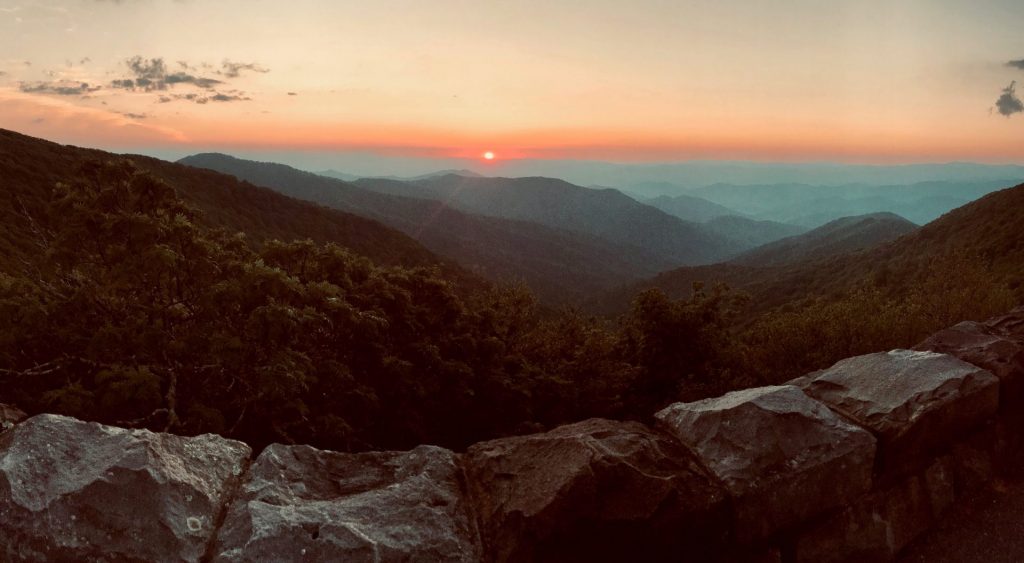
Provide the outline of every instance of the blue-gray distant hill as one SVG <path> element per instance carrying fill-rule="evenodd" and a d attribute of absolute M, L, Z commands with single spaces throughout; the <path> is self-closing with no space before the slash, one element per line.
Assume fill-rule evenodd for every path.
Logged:
<path fill-rule="evenodd" d="M 686 194 L 711 201 L 753 218 L 776 221 L 813 228 L 842 217 L 884 212 L 894 213 L 918 224 L 925 224 L 950 211 L 1007 185 L 1005 180 L 982 180 L 978 181 L 933 181 L 902 185 L 845 185 L 839 186 L 796 184 L 767 184 L 747 185 L 715 184 L 691 190 Z"/>
<path fill-rule="evenodd" d="M 682 263 L 639 247 L 606 240 L 588 233 L 510 218 L 469 213 L 437 200 L 409 196 L 424 195 L 419 188 L 398 194 L 413 184 L 391 180 L 373 180 L 395 188 L 395 193 L 383 193 L 369 189 L 367 183 L 355 184 L 302 171 L 285 165 L 244 160 L 221 154 L 207 153 L 184 158 L 179 163 L 219 171 L 290 196 L 374 219 L 408 234 L 432 251 L 456 261 L 473 272 L 495 281 L 525 281 L 545 302 L 554 303 L 577 300 L 590 293 L 641 278 Z"/>
<path fill-rule="evenodd" d="M 915 224 L 897 215 L 890 213 L 877 213 L 838 219 L 805 233 L 775 241 L 746 252 L 731 260 L 730 263 L 748 266 L 781 266 L 809 260 L 814 260 L 870 248 L 895 239 L 919 228 Z"/>
<path fill-rule="evenodd" d="M 703 223 L 719 217 L 741 215 L 737 211 L 702 198 L 685 194 L 673 196 L 663 195 L 643 201 L 645 203 L 687 221 Z"/>
<path fill-rule="evenodd" d="M 650 254 L 677 264 L 704 264 L 719 261 L 745 249 L 734 241 L 638 201 L 615 189 L 590 189 L 552 178 L 540 177 L 509 178 L 471 177 L 448 174 L 409 182 L 414 188 L 407 193 L 441 201 L 452 207 L 475 214 L 521 220 L 598 237 L 616 244 L 641 249 Z M 379 192 L 394 194 L 406 188 L 381 179 L 365 179 L 355 182 L 358 186 Z"/>

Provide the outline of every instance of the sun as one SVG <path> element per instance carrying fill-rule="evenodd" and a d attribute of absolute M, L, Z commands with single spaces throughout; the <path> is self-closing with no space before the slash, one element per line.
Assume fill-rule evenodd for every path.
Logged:
<path fill-rule="evenodd" d="M 483 153 L 483 158 L 486 160 L 494 160 L 495 158 L 495 153 L 490 151 L 486 151 L 488 152 Z"/>

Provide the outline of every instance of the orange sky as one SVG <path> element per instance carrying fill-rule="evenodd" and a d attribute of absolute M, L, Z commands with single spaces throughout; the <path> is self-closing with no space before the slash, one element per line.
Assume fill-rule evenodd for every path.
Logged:
<path fill-rule="evenodd" d="M 232 0 L 33 1 L 0 0 L 0 126 L 60 141 L 123 150 L 163 147 L 192 149 L 358 150 L 421 156 L 476 157 L 491 149 L 502 158 L 572 158 L 617 160 L 747 159 L 752 160 L 891 162 L 967 160 L 1024 163 L 1024 114 L 1005 117 L 992 109 L 1004 88 L 1024 73 L 1006 63 L 1024 57 L 1018 23 L 1024 20 L 1024 4 L 1009 0 L 970 2 L 946 0 L 860 1 L 716 2 L 524 0 L 512 3 L 447 0 L 350 2 L 298 0 L 286 4 Z"/>

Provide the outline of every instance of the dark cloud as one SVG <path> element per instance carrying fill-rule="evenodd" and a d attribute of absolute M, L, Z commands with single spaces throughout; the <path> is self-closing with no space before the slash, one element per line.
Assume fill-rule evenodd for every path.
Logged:
<path fill-rule="evenodd" d="M 148 117 L 146 114 L 142 114 L 127 112 L 121 114 L 132 119 L 145 119 Z"/>
<path fill-rule="evenodd" d="M 210 102 L 224 102 L 247 101 L 252 100 L 244 92 L 236 91 L 229 91 L 227 92 L 214 92 L 210 94 L 204 93 L 171 94 L 161 95 L 158 99 L 158 103 L 168 103 L 176 101 L 187 101 L 199 104 L 206 104 Z"/>
<path fill-rule="evenodd" d="M 1024 112 L 1024 103 L 1016 96 L 1015 89 L 1016 82 L 1014 80 L 1010 85 L 1003 89 L 1002 93 L 995 103 L 996 108 L 999 113 L 1004 116 L 1009 117 L 1014 114 Z"/>
<path fill-rule="evenodd" d="M 188 84 L 209 90 L 224 82 L 221 80 L 193 75 L 187 72 L 169 72 L 165 61 L 161 58 L 146 59 L 140 56 L 136 56 L 126 60 L 125 64 L 133 77 L 112 80 L 110 84 L 112 88 L 132 90 L 140 90 L 148 92 L 168 90 L 168 88 L 178 84 Z M 179 62 L 186 71 L 192 69 L 187 64 Z"/>
<path fill-rule="evenodd" d="M 1024 59 L 1020 59 L 1018 60 L 1012 60 L 1006 63 L 1006 66 L 1019 69 L 1024 71 Z"/>
<path fill-rule="evenodd" d="M 58 95 L 63 96 L 83 96 L 101 89 L 101 86 L 95 85 L 91 85 L 85 82 L 77 82 L 62 80 L 51 82 L 24 82 L 20 83 L 19 88 L 22 92 L 29 93 Z"/>
<path fill-rule="evenodd" d="M 225 60 L 221 66 L 221 70 L 217 71 L 217 74 L 230 78 L 234 78 L 239 77 L 242 71 L 247 71 L 259 73 L 266 73 L 270 70 L 256 63 L 242 63 Z"/>
<path fill-rule="evenodd" d="M 288 92 L 287 95 L 290 96 L 296 96 L 299 95 L 295 92 Z"/>

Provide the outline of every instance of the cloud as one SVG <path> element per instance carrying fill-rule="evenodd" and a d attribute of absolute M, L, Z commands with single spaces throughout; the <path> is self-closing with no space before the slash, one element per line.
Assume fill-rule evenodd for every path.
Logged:
<path fill-rule="evenodd" d="M 1014 80 L 1010 85 L 1003 89 L 1002 93 L 995 103 L 996 108 L 999 113 L 1004 116 L 1009 117 L 1014 114 L 1024 112 L 1024 103 L 1016 96 L 1015 89 L 1016 82 Z"/>
<path fill-rule="evenodd" d="M 266 73 L 270 70 L 256 63 L 242 63 L 225 60 L 221 66 L 221 70 L 217 71 L 217 74 L 230 78 L 234 78 L 239 77 L 242 71 L 249 71 L 259 73 Z"/>
<path fill-rule="evenodd" d="M 198 104 L 206 104 L 210 102 L 222 102 L 249 101 L 252 99 L 243 92 L 233 90 L 225 93 L 219 92 L 214 92 L 210 94 L 202 93 L 172 94 L 161 95 L 158 99 L 158 103 L 169 103 L 175 101 L 189 101 Z"/>
<path fill-rule="evenodd" d="M 225 82 L 217 79 L 198 76 L 181 71 L 175 72 L 169 72 L 163 58 L 146 59 L 140 56 L 136 56 L 126 60 L 125 64 L 133 77 L 112 80 L 110 84 L 111 88 L 131 90 L 141 90 L 146 92 L 163 91 L 178 84 L 188 84 L 204 89 L 211 89 Z M 191 68 L 187 64 L 178 62 L 187 70 Z"/>
<path fill-rule="evenodd" d="M 290 96 L 296 96 L 299 95 L 295 92 L 288 92 L 287 95 Z"/>
<path fill-rule="evenodd" d="M 1019 59 L 1017 60 L 1012 60 L 1006 63 L 1006 66 L 1019 69 L 1024 71 L 1024 59 Z"/>
<path fill-rule="evenodd" d="M 3 108 L 4 127 L 28 134 L 61 142 L 94 146 L 137 146 L 141 144 L 156 144 L 186 141 L 186 135 L 174 129 L 150 123 L 141 123 L 133 118 L 105 109 L 84 107 L 69 99 L 57 97 L 45 97 L 24 93 L 12 88 L 0 88 L 0 108 Z"/>
<path fill-rule="evenodd" d="M 19 88 L 23 93 L 40 94 L 47 94 L 63 96 L 83 96 L 101 89 L 100 85 L 91 85 L 85 82 L 78 82 L 63 80 L 49 82 L 23 82 L 19 84 Z"/>

